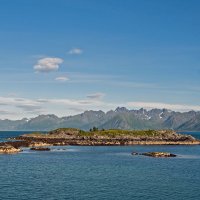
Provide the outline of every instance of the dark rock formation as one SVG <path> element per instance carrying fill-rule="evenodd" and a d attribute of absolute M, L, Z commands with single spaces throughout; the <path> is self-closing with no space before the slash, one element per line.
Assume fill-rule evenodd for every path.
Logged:
<path fill-rule="evenodd" d="M 30 150 L 39 151 L 50 151 L 50 148 L 45 147 L 47 148 L 43 147 L 34 147 L 30 148 Z"/>
<path fill-rule="evenodd" d="M 176 155 L 174 154 L 172 154 L 168 152 L 148 152 L 146 153 L 142 153 L 141 155 L 153 157 L 176 157 Z"/>

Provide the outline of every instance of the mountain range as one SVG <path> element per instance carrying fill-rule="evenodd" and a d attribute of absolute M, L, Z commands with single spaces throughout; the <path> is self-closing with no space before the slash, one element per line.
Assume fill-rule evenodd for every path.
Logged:
<path fill-rule="evenodd" d="M 58 117 L 55 115 L 40 115 L 34 118 L 29 119 L 25 118 L 20 120 L 11 120 L 7 119 L 3 120 L 0 120 L 0 130 L 22 130 L 47 131 L 63 127 L 68 127 L 79 128 L 84 130 L 88 130 L 94 126 L 100 129 L 128 129 L 126 130 L 135 129 L 169 129 L 185 131 L 200 131 L 200 111 L 179 112 L 173 111 L 166 109 L 157 109 L 147 110 L 142 108 L 138 110 L 129 110 L 124 107 L 119 107 L 115 110 L 111 110 L 107 112 L 100 111 L 91 111 L 93 110 L 83 112 L 83 113 L 72 116 L 62 117 Z"/>

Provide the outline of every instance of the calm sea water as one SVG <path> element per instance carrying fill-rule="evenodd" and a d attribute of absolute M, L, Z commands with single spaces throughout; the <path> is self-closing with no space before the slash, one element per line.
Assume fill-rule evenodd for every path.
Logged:
<path fill-rule="evenodd" d="M 34 200 L 38 199 L 47 200 L 56 200 L 73 199 L 88 200 L 86 199 L 121 200 L 167 200 L 171 199 L 180 200 L 200 200 L 200 146 L 138 146 L 106 147 L 84 147 L 78 146 L 52 147 L 52 152 L 32 152 L 26 149 L 22 153 L 14 155 L 0 155 L 0 199 L 8 200 L 12 199 L 19 200 Z M 175 158 L 154 158 L 139 156 L 131 156 L 132 151 L 144 152 L 151 151 L 168 151 L 179 155 Z M 22 132 L 0 132 L 1 139 L 20 134 Z M 191 133 L 195 136 L 200 138 L 200 133 Z"/>

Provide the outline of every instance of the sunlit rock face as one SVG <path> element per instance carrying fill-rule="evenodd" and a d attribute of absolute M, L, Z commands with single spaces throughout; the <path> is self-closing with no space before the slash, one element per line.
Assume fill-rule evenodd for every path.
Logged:
<path fill-rule="evenodd" d="M 10 154 L 11 153 L 18 153 L 22 150 L 21 149 L 13 147 L 14 146 L 8 145 L 3 145 L 5 146 L 0 146 L 0 153 Z"/>

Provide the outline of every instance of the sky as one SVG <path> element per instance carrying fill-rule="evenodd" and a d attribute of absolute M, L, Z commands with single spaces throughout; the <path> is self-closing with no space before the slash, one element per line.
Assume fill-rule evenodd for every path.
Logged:
<path fill-rule="evenodd" d="M 130 109 L 138 109 L 142 107 L 147 109 L 158 108 L 165 108 L 182 112 L 190 110 L 200 110 L 200 0 L 83 0 L 0 0 L 0 119 L 14 119 L 29 118 L 44 114 L 55 114 L 60 117 L 77 114 L 87 110 L 100 110 L 107 111 L 123 105 Z"/>

